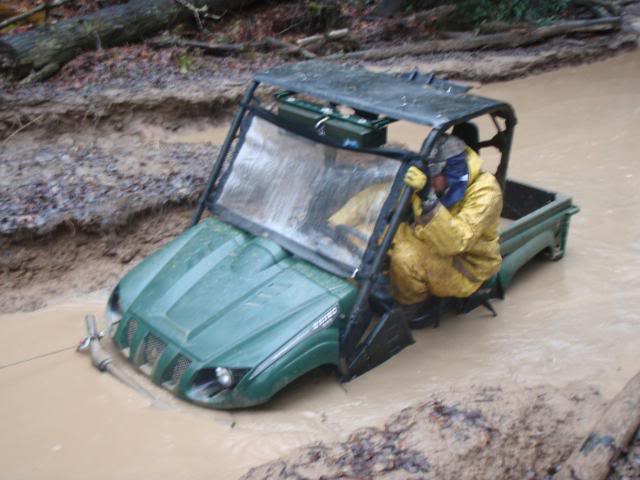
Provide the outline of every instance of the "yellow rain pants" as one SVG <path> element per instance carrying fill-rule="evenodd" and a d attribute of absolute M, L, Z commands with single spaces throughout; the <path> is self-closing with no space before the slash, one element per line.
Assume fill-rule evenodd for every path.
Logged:
<path fill-rule="evenodd" d="M 390 275 L 393 296 L 401 304 L 411 304 L 425 301 L 432 295 L 444 297 L 467 297 L 477 290 L 484 282 L 499 270 L 501 263 L 499 239 L 499 221 L 502 208 L 502 194 L 496 179 L 489 173 L 481 172 L 481 158 L 472 150 L 467 148 L 467 157 L 470 179 L 464 198 L 449 209 L 439 205 L 426 223 L 419 220 L 413 225 L 401 224 L 389 252 L 391 259 Z"/>

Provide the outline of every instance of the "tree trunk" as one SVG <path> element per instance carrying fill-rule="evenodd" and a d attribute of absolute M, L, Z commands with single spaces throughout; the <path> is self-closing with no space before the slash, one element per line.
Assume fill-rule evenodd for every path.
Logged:
<path fill-rule="evenodd" d="M 609 474 L 611 463 L 630 442 L 640 426 L 640 372 L 633 377 L 608 405 L 603 414 L 585 439 L 576 449 L 566 461 L 557 476 L 555 480 L 605 480 Z"/>
<path fill-rule="evenodd" d="M 137 42 L 166 28 L 194 17 L 195 13 L 184 5 L 192 5 L 197 8 L 207 7 L 209 11 L 219 11 L 242 8 L 256 0 L 190 0 L 189 2 L 173 0 L 132 0 L 128 3 L 105 8 L 95 13 L 63 20 L 55 24 L 42 26 L 28 31 L 0 38 L 0 71 L 11 73 L 16 78 L 23 78 L 31 74 L 33 79 L 42 79 L 53 74 L 63 65 L 83 52 L 133 42 Z"/>

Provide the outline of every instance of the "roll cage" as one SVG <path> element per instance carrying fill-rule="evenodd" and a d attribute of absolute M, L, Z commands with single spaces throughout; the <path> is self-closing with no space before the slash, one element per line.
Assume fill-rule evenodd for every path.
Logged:
<path fill-rule="evenodd" d="M 370 347 L 362 337 L 370 322 L 368 301 L 374 281 L 382 268 L 386 254 L 399 225 L 406 218 L 412 191 L 404 187 L 401 180 L 410 165 L 417 162 L 427 166 L 431 151 L 438 138 L 449 129 L 488 114 L 497 130 L 492 138 L 478 142 L 478 149 L 494 147 L 500 151 L 500 159 L 495 175 L 504 192 L 516 117 L 510 104 L 466 93 L 470 88 L 437 78 L 432 74 L 411 73 L 396 75 L 370 72 L 360 68 L 316 61 L 283 65 L 257 74 L 247 88 L 211 172 L 192 219 L 192 226 L 198 223 L 205 208 L 211 204 L 211 193 L 220 176 L 234 141 L 238 136 L 243 120 L 251 109 L 260 108 L 254 92 L 262 84 L 316 98 L 334 106 L 343 105 L 376 117 L 383 116 L 396 120 L 402 120 L 431 127 L 419 151 L 401 158 L 403 163 L 377 220 L 361 264 L 353 276 L 361 286 L 353 308 L 340 336 L 342 378 L 348 379 L 362 372 L 358 366 L 363 348 Z M 316 132 L 298 132 L 312 137 Z M 381 154 L 385 154 L 384 149 L 378 149 Z"/>

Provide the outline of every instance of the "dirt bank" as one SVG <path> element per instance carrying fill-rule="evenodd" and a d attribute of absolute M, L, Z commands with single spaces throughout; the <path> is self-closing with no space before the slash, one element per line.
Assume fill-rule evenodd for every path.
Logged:
<path fill-rule="evenodd" d="M 484 82 L 492 82 L 509 80 L 573 65 L 588 63 L 604 59 L 616 54 L 637 48 L 638 33 L 634 31 L 627 31 L 603 37 L 593 37 L 580 40 L 554 39 L 540 46 L 505 50 L 483 50 L 475 52 L 458 52 L 454 54 L 445 54 L 414 57 L 402 57 L 387 61 L 372 62 L 370 65 L 383 71 L 409 71 L 417 67 L 425 71 L 433 71 L 448 78 Z M 640 23 L 637 28 L 640 33 Z"/>
<path fill-rule="evenodd" d="M 212 162 L 224 137 L 226 113 L 231 105 L 236 103 L 242 90 L 242 83 L 223 82 L 209 94 L 193 85 L 174 91 L 148 89 L 143 93 L 129 90 L 115 89 L 83 95 L 59 92 L 52 98 L 37 95 L 7 99 L 0 108 L 0 123 L 4 121 L 5 135 L 0 152 L 0 233 L 6 240 L 49 233 L 64 225 L 82 230 L 106 231 L 125 224 L 130 216 L 142 211 L 160 208 L 168 204 L 179 204 L 193 201 L 202 188 Z"/>
<path fill-rule="evenodd" d="M 0 312 L 12 312 L 22 310 L 30 311 L 45 306 L 51 299 L 70 294 L 81 294 L 113 287 L 121 275 L 142 259 L 176 236 L 189 225 L 193 208 L 189 205 L 177 206 L 170 205 L 165 208 L 155 208 L 151 211 L 141 212 L 133 218 L 128 218 L 125 226 L 94 232 L 61 230 L 31 239 L 23 237 L 18 243 L 5 240 L 0 257 L 0 267 L 2 271 L 2 291 L 0 295 Z"/>
<path fill-rule="evenodd" d="M 602 405 L 602 400 L 596 389 L 569 387 L 561 390 L 545 387 L 512 390 L 499 388 L 472 387 L 461 390 L 436 393 L 420 403 L 404 409 L 390 418 L 382 428 L 365 428 L 352 433 L 345 442 L 316 444 L 296 451 L 283 459 L 254 468 L 244 476 L 242 480 L 319 478 L 326 479 L 363 478 L 390 479 L 469 479 L 512 478 L 543 479 L 553 475 L 588 428 Z"/>

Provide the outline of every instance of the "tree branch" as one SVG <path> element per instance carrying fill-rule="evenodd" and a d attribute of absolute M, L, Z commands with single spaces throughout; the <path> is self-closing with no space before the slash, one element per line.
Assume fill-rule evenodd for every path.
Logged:
<path fill-rule="evenodd" d="M 0 22 L 0 30 L 10 25 L 25 19 L 33 15 L 34 14 L 44 10 L 50 10 L 54 8 L 58 7 L 70 2 L 72 0 L 58 0 L 57 2 L 49 3 L 47 2 L 32 9 L 10 18 Z"/>

